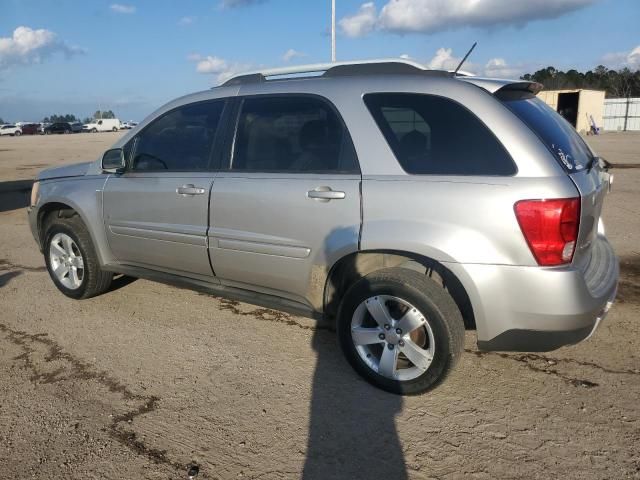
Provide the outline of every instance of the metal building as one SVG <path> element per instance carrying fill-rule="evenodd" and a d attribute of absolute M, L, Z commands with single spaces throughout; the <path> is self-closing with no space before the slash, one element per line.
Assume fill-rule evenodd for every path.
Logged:
<path fill-rule="evenodd" d="M 615 131 L 640 131 L 640 97 L 634 97 L 630 98 L 614 98 L 606 99 L 604 103 L 604 129 Z"/>
<path fill-rule="evenodd" d="M 604 105 L 605 99 L 605 91 L 581 89 L 568 89 L 564 90 L 543 90 L 537 96 L 559 113 L 581 133 L 589 132 L 593 121 L 599 129 L 603 128 Z"/>

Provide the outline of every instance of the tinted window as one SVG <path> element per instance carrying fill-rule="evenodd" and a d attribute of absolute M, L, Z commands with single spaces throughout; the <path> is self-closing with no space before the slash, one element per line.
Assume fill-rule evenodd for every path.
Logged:
<path fill-rule="evenodd" d="M 233 169 L 240 170 L 265 171 L 309 172 L 357 172 L 357 164 L 351 140 L 337 115 L 327 103 L 316 98 L 288 96 L 278 97 L 249 98 L 244 100 L 239 119 L 234 150 Z"/>
<path fill-rule="evenodd" d="M 522 96 L 522 94 L 506 92 L 499 96 L 505 105 L 536 133 L 567 171 L 571 171 L 584 169 L 590 162 L 592 154 L 586 144 L 576 131 L 574 127 L 555 111 L 540 99 L 532 95 Z"/>
<path fill-rule="evenodd" d="M 516 171 L 515 165 L 508 154 L 495 137 L 477 117 L 464 107 L 454 101 L 437 96 L 414 94 L 370 94 L 365 96 L 365 101 L 386 139 L 404 170 L 411 174 L 472 175 L 513 175 Z"/>
<path fill-rule="evenodd" d="M 180 171 L 203 170 L 208 168 L 210 153 L 222 114 L 224 101 L 217 101 L 192 104 L 178 108 L 155 120 L 136 137 L 134 157 L 131 163 L 134 171 Z"/>

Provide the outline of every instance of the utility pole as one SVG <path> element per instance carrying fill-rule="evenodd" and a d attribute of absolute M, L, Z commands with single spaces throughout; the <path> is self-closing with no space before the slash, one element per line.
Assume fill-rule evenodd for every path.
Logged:
<path fill-rule="evenodd" d="M 335 0 L 332 0 L 331 24 L 331 61 L 336 63 L 336 45 L 335 12 Z"/>

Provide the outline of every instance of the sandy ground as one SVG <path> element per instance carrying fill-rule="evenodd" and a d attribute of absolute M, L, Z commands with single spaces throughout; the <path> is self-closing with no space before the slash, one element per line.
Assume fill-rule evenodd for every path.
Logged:
<path fill-rule="evenodd" d="M 334 333 L 312 321 L 141 280 L 119 282 L 109 294 L 77 303 L 56 292 L 29 232 L 24 209 L 0 211 L 0 478 L 186 478 L 189 465 L 198 465 L 200 478 L 221 479 L 452 479 L 531 478 L 602 479 L 640 478 L 640 323 L 640 168 L 614 170 L 616 180 L 604 213 L 609 236 L 622 260 L 622 276 L 618 301 L 597 334 L 588 341 L 544 355 L 477 353 L 474 332 L 467 332 L 466 353 L 448 382 L 426 395 L 401 399 L 364 384 L 341 357 Z M 0 140 L 1 179 L 25 178 L 43 165 L 94 158 L 115 140 L 113 133 Z M 604 135 L 593 142 L 599 152 L 613 162 L 639 164 L 640 135 Z"/>

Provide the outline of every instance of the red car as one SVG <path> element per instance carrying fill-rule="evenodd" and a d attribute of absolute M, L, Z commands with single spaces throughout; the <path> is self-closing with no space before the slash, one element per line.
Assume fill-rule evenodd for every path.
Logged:
<path fill-rule="evenodd" d="M 35 135 L 40 133 L 39 130 L 39 125 L 37 124 L 23 124 L 21 127 L 23 136 L 24 135 Z"/>

